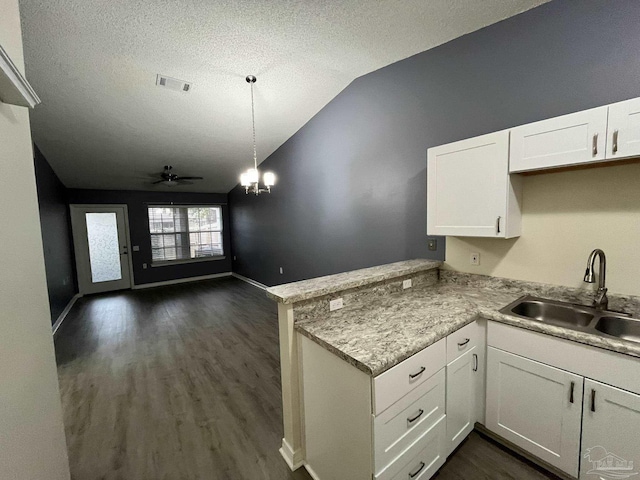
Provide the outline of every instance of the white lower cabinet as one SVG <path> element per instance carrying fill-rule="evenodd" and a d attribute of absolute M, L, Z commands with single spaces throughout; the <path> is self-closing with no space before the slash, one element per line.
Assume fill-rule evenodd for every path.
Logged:
<path fill-rule="evenodd" d="M 583 422 L 580 479 L 609 478 L 625 478 L 637 475 L 640 470 L 640 396 L 590 379 L 586 379 L 583 406 Z"/>
<path fill-rule="evenodd" d="M 474 347 L 447 365 L 447 396 L 446 400 L 447 426 L 447 455 L 451 453 L 468 435 L 473 430 L 476 419 L 476 384 L 475 377 L 478 370 L 478 356 Z"/>
<path fill-rule="evenodd" d="M 507 440 L 574 477 L 578 476 L 583 385 L 583 377 L 513 354 L 488 346 L 487 357 L 487 369 L 486 426 Z"/>

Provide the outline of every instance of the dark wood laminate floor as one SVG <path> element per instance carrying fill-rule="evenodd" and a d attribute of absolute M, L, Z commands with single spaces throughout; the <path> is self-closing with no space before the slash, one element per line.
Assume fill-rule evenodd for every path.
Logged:
<path fill-rule="evenodd" d="M 235 279 L 227 278 L 144 290 L 128 291 L 81 298 L 68 316 L 55 339 L 57 360 L 72 478 L 76 480 L 111 479 L 134 480 L 175 480 L 184 479 L 311 480 L 303 468 L 292 474 L 278 452 L 282 435 L 282 418 L 276 305 L 258 289 Z M 482 437 L 474 433 L 451 458 L 436 477 L 440 480 L 461 479 L 532 479 L 552 478 Z"/>

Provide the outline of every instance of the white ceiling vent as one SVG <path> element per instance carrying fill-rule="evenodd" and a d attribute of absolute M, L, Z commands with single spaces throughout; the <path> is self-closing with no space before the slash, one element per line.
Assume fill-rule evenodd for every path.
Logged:
<path fill-rule="evenodd" d="M 156 85 L 165 88 L 176 91 L 188 92 L 192 89 L 192 84 L 188 82 L 170 77 L 164 75 L 158 74 L 156 81 Z"/>

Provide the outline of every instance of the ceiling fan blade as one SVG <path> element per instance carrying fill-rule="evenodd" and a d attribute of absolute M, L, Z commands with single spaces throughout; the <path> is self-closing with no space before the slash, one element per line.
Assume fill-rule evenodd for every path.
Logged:
<path fill-rule="evenodd" d="M 204 178 L 205 177 L 193 176 L 180 176 L 179 175 L 178 180 L 203 180 Z"/>
<path fill-rule="evenodd" d="M 159 180 L 151 183 L 155 185 L 156 184 L 163 183 L 167 180 L 161 179 L 163 180 Z"/>
<path fill-rule="evenodd" d="M 193 185 L 193 182 L 188 181 L 184 181 L 181 179 L 180 179 L 175 182 L 179 185 Z"/>

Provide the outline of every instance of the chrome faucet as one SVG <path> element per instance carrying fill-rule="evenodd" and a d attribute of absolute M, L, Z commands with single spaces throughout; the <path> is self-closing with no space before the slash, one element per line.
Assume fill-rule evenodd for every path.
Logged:
<path fill-rule="evenodd" d="M 600 260 L 599 269 L 598 287 L 596 296 L 593 302 L 593 306 L 600 310 L 607 310 L 608 306 L 607 288 L 605 287 L 606 273 L 606 257 L 604 252 L 600 249 L 596 249 L 591 252 L 587 263 L 587 267 L 584 278 L 584 282 L 589 283 L 595 283 L 594 267 L 596 258 L 598 255 Z"/>

